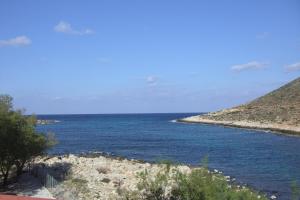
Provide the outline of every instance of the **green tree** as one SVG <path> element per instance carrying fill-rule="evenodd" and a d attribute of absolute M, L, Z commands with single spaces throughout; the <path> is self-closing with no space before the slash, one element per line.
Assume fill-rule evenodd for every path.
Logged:
<path fill-rule="evenodd" d="M 33 116 L 25 116 L 23 110 L 13 110 L 12 97 L 5 95 L 0 95 L 0 169 L 2 174 L 3 180 L 3 185 L 7 184 L 8 177 L 13 167 L 15 167 L 17 176 L 21 174 L 25 164 L 35 157 L 45 152 L 49 148 L 55 144 L 55 140 L 51 137 L 47 137 L 46 135 L 36 132 L 35 128 L 36 124 L 36 118 Z"/>
<path fill-rule="evenodd" d="M 14 158 L 11 151 L 13 144 L 14 146 L 14 140 L 13 136 L 16 134 L 12 134 L 12 137 L 9 136 L 9 132 L 12 132 L 13 128 L 14 128 L 13 123 L 13 118 L 14 114 L 12 110 L 12 98 L 9 96 L 5 95 L 1 95 L 0 98 L 0 168 L 2 175 L 3 179 L 3 183 L 6 184 L 9 173 L 14 163 Z"/>
<path fill-rule="evenodd" d="M 291 193 L 292 191 L 291 198 L 293 200 L 299 200 L 300 198 L 300 189 L 296 181 L 293 181 L 291 184 Z"/>

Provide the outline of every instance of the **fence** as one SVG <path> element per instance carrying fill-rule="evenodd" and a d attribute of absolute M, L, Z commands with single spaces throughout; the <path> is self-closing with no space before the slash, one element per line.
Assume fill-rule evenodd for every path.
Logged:
<path fill-rule="evenodd" d="M 77 195 L 70 191 L 62 185 L 60 183 L 64 180 L 65 180 L 69 173 L 64 166 L 48 167 L 43 164 L 35 164 L 33 165 L 29 165 L 25 168 L 29 173 L 40 180 L 41 184 L 49 190 L 55 198 L 60 199 L 76 200 L 79 199 Z M 57 174 L 54 173 L 59 167 L 61 173 Z M 57 179 L 48 172 L 53 172 L 57 178 Z"/>
<path fill-rule="evenodd" d="M 42 165 L 37 165 L 31 166 L 33 165 L 28 165 L 27 167 L 27 171 L 32 175 L 40 180 L 41 184 L 45 187 L 49 189 L 51 189 L 57 186 L 59 183 L 53 176 L 48 173 L 46 168 Z"/>

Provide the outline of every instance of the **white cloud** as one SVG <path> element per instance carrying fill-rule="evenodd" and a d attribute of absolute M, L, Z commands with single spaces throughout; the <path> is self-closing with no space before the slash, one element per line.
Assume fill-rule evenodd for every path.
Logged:
<path fill-rule="evenodd" d="M 57 101 L 58 100 L 62 100 L 63 98 L 64 97 L 57 96 L 53 98 L 52 99 L 52 100 Z"/>
<path fill-rule="evenodd" d="M 5 40 L 0 40 L 0 47 L 5 46 L 24 46 L 29 45 L 31 44 L 31 40 L 28 37 L 24 36 L 17 36 L 17 37 Z"/>
<path fill-rule="evenodd" d="M 80 35 L 84 35 L 93 34 L 94 32 L 93 30 L 89 29 L 77 30 L 72 28 L 71 24 L 68 23 L 64 21 L 60 21 L 55 27 L 54 25 L 54 31 L 68 34 Z"/>
<path fill-rule="evenodd" d="M 257 35 L 256 36 L 257 39 L 264 39 L 268 37 L 269 36 L 269 32 L 263 32 Z"/>
<path fill-rule="evenodd" d="M 300 71 L 300 62 L 299 62 L 297 63 L 296 63 L 288 65 L 285 66 L 286 71 L 291 72 L 296 71 Z"/>
<path fill-rule="evenodd" d="M 268 63 L 264 62 L 253 61 L 251 62 L 247 62 L 249 63 L 235 65 L 231 67 L 231 70 L 238 72 L 246 70 L 255 69 L 263 69 L 267 67 L 268 65 Z"/>
<path fill-rule="evenodd" d="M 159 79 L 157 78 L 159 77 L 153 76 L 148 76 L 147 78 L 146 76 L 146 81 L 149 86 L 153 86 L 157 85 Z"/>

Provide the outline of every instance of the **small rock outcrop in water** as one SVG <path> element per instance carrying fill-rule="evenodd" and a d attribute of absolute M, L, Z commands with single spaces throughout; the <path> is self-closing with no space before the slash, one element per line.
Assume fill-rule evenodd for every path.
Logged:
<path fill-rule="evenodd" d="M 61 121 L 55 120 L 50 120 L 38 119 L 37 122 L 38 125 L 45 125 L 52 124 L 60 122 Z"/>
<path fill-rule="evenodd" d="M 256 99 L 249 103 L 232 108 L 210 113 L 204 115 L 189 117 L 177 121 L 190 122 L 194 122 L 225 125 L 232 126 L 250 128 L 255 128 L 264 129 L 283 132 L 293 134 L 300 134 L 300 77 L 291 82 L 261 97 Z"/>

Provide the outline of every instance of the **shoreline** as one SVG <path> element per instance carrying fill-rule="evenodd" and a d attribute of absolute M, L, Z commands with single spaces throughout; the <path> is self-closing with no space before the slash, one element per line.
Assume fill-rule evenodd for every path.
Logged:
<path fill-rule="evenodd" d="M 90 153 L 92 152 L 78 155 L 72 154 L 66 154 L 58 156 L 48 155 L 35 159 L 33 165 L 41 169 L 43 173 L 49 174 L 56 179 L 59 183 L 58 185 L 50 190 L 54 197 L 58 199 L 81 199 L 85 200 L 92 199 L 110 200 L 111 199 L 124 199 L 119 195 L 120 191 L 137 191 L 136 187 L 139 181 L 137 177 L 138 174 L 146 170 L 153 175 L 159 173 L 163 167 L 163 165 L 147 162 L 140 160 L 126 158 L 126 157 L 110 155 L 106 153 Z M 190 173 L 192 169 L 188 165 L 172 165 L 172 167 L 178 167 L 178 169 L 184 173 Z"/>
<path fill-rule="evenodd" d="M 86 199 L 119 199 L 120 197 L 117 191 L 125 189 L 134 191 L 138 182 L 137 174 L 145 170 L 154 175 L 158 173 L 166 164 L 154 162 L 153 163 L 141 160 L 131 159 L 125 157 L 112 155 L 102 152 L 91 152 L 78 155 L 74 154 L 54 155 L 47 155 L 36 159 L 33 164 L 44 170 L 52 176 L 59 180 L 59 184 L 58 187 L 51 190 L 52 194 L 57 198 L 66 197 L 70 197 L 76 193 L 76 198 L 81 199 L 89 198 Z M 212 174 L 223 177 L 229 185 L 235 186 L 238 188 L 247 188 L 253 191 L 257 191 L 263 195 L 274 195 L 258 189 L 254 189 L 250 186 L 246 184 L 241 184 L 234 178 L 226 175 L 222 172 L 216 169 L 206 169 Z M 200 166 L 191 166 L 184 164 L 170 164 L 171 168 L 176 168 L 185 173 L 191 173 L 192 170 L 197 169 L 205 169 Z"/>
<path fill-rule="evenodd" d="M 206 119 L 200 116 L 192 116 L 190 117 L 183 118 L 181 119 L 177 119 L 176 122 L 201 124 L 218 125 L 228 127 L 238 128 L 245 129 L 260 130 L 265 131 L 269 131 L 274 133 L 283 135 L 296 136 L 300 137 L 300 127 L 284 125 L 280 124 L 265 124 L 257 122 L 239 121 L 220 121 L 208 119 Z"/>

